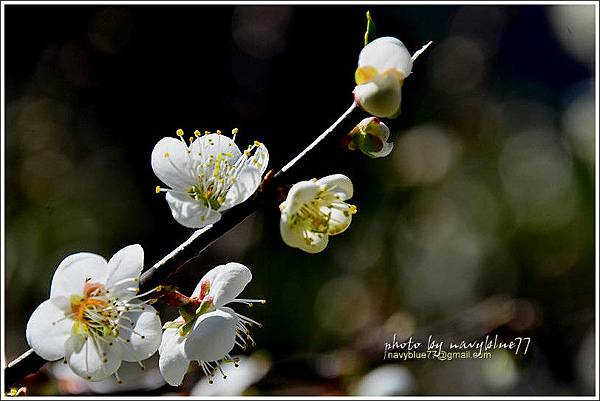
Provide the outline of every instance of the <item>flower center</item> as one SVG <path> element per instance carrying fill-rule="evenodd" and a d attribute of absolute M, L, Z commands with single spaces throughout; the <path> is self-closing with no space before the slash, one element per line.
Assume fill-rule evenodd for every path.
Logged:
<path fill-rule="evenodd" d="M 73 295 L 71 298 L 71 307 L 72 317 L 75 321 L 74 330 L 82 334 L 89 334 L 95 336 L 117 335 L 115 323 L 119 316 L 118 311 L 110 304 L 105 286 L 99 283 L 87 282 L 84 287 L 83 296 Z"/>
<path fill-rule="evenodd" d="M 214 210 L 218 210 L 224 202 L 229 191 L 237 181 L 239 174 L 247 164 L 252 163 L 257 164 L 258 162 L 252 158 L 252 151 L 260 146 L 260 142 L 256 141 L 246 149 L 240 157 L 234 160 L 234 153 L 226 152 L 221 152 L 215 155 L 210 155 L 208 159 L 199 161 L 194 168 L 196 184 L 187 189 L 188 195 L 194 200 L 203 202 L 206 207 Z M 201 138 L 208 146 L 214 146 L 214 140 Z"/>
<path fill-rule="evenodd" d="M 339 196 L 333 193 L 332 188 L 324 188 L 314 199 L 302 205 L 291 218 L 291 224 L 296 226 L 303 230 L 305 240 L 310 243 L 315 239 L 305 233 L 310 232 L 318 234 L 332 234 L 335 229 L 336 222 L 332 221 L 332 213 L 334 209 L 341 211 L 345 217 L 349 217 L 351 214 L 355 214 L 357 210 L 356 206 L 347 203 L 341 200 Z"/>
<path fill-rule="evenodd" d="M 86 341 L 90 337 L 94 340 L 99 340 L 111 346 L 113 339 L 123 342 L 130 342 L 128 338 L 119 337 L 120 331 L 123 330 L 144 339 L 146 337 L 133 329 L 135 323 L 126 313 L 145 311 L 145 304 L 153 300 L 149 300 L 142 302 L 134 301 L 157 290 L 155 288 L 143 294 L 132 296 L 131 292 L 138 292 L 139 288 L 129 287 L 119 291 L 118 286 L 130 282 L 138 282 L 138 278 L 127 278 L 115 283 L 115 287 L 107 288 L 103 284 L 86 280 L 83 290 L 83 295 L 72 295 L 70 299 L 70 313 L 65 315 L 64 319 L 69 318 L 73 320 L 72 333 L 84 336 Z M 117 291 L 114 294 L 108 290 Z"/>

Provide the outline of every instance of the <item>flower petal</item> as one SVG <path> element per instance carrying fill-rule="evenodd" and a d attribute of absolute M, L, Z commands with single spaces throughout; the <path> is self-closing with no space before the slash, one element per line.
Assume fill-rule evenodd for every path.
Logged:
<path fill-rule="evenodd" d="M 46 300 L 35 309 L 27 324 L 26 333 L 27 342 L 32 349 L 41 357 L 49 361 L 57 360 L 65 356 L 65 344 L 70 336 L 73 323 L 71 319 L 65 317 L 64 311 L 60 308 L 51 300 Z"/>
<path fill-rule="evenodd" d="M 390 137 L 390 131 L 386 124 L 385 124 L 375 117 L 369 117 L 362 120 L 358 125 L 359 127 L 363 127 L 368 134 L 376 136 L 385 142 Z"/>
<path fill-rule="evenodd" d="M 117 371 L 121 364 L 121 346 L 118 341 L 113 341 L 111 346 L 91 336 L 71 335 L 65 345 L 65 357 L 70 367 L 74 373 L 88 380 L 94 381 L 98 381 L 106 379 Z"/>
<path fill-rule="evenodd" d="M 68 256 L 60 263 L 53 277 L 51 285 L 50 298 L 61 296 L 82 295 L 84 286 L 87 279 L 93 282 L 105 284 L 107 275 L 107 261 L 102 257 L 96 254 L 83 252 Z"/>
<path fill-rule="evenodd" d="M 151 161 L 152 168 L 157 177 L 164 183 L 172 188 L 180 190 L 186 190 L 193 185 L 194 179 L 192 171 L 193 163 L 187 145 L 180 140 L 169 137 L 164 137 L 155 146 L 152 152 Z"/>
<path fill-rule="evenodd" d="M 202 283 L 209 282 L 210 286 L 209 295 L 213 297 L 213 302 L 216 308 L 218 308 L 234 300 L 243 290 L 247 284 L 251 281 L 252 277 L 251 271 L 245 266 L 236 262 L 231 262 L 224 265 L 217 266 L 205 274 L 193 292 L 192 297 L 197 297 L 200 295 Z"/>
<path fill-rule="evenodd" d="M 396 75 L 390 73 L 378 74 L 373 80 L 365 84 L 356 86 L 353 92 L 356 102 L 366 111 L 374 116 L 390 118 L 398 115 L 401 102 L 401 84 Z"/>
<path fill-rule="evenodd" d="M 156 310 L 152 306 L 144 305 L 144 311 L 128 312 L 124 312 L 122 324 L 130 327 L 133 322 L 132 330 L 136 331 L 134 333 L 128 330 L 120 330 L 120 335 L 125 341 L 130 340 L 122 345 L 122 358 L 124 361 L 131 362 L 141 361 L 151 357 L 158 349 L 161 343 L 162 333 L 162 328 L 160 320 Z"/>
<path fill-rule="evenodd" d="M 332 192 L 336 195 L 340 195 L 339 196 L 338 200 L 343 201 L 347 200 L 353 196 L 353 185 L 351 180 L 346 176 L 342 174 L 334 174 L 322 178 L 316 181 L 317 185 L 326 187 L 328 191 Z"/>
<path fill-rule="evenodd" d="M 166 199 L 171 209 L 172 215 L 177 222 L 186 227 L 191 228 L 201 228 L 216 222 L 221 219 L 221 214 L 213 209 L 208 209 L 201 201 L 196 201 L 187 195 L 173 192 L 167 192 Z"/>
<path fill-rule="evenodd" d="M 233 139 L 225 135 L 221 134 L 211 133 L 213 134 L 203 135 L 198 138 L 190 145 L 190 149 L 195 158 L 200 155 L 201 159 L 208 160 L 212 155 L 215 159 L 220 154 L 230 154 L 232 155 L 227 157 L 233 162 L 239 158 L 242 153 Z"/>
<path fill-rule="evenodd" d="M 328 234 L 331 235 L 335 235 L 339 234 L 343 232 L 350 226 L 352 219 L 352 215 L 351 206 L 344 203 L 340 203 L 335 206 L 340 208 L 330 208 L 330 216 Z"/>
<path fill-rule="evenodd" d="M 310 231 L 307 231 L 307 236 L 310 241 L 304 241 L 299 244 L 298 248 L 306 252 L 311 254 L 318 253 L 322 251 L 327 247 L 329 239 L 329 235 L 322 233 L 318 233 Z"/>
<path fill-rule="evenodd" d="M 245 201 L 256 191 L 262 181 L 262 177 L 268 165 L 269 155 L 267 148 L 262 144 L 260 144 L 253 155 L 250 157 L 238 175 L 235 182 L 227 193 L 225 201 L 220 210 L 225 210 Z M 243 155 L 242 158 L 247 157 Z"/>
<path fill-rule="evenodd" d="M 300 181 L 292 186 L 289 191 L 286 200 L 282 205 L 282 213 L 293 214 L 297 212 L 303 205 L 315 199 L 320 189 L 318 184 L 313 181 Z"/>
<path fill-rule="evenodd" d="M 355 75 L 355 79 L 357 86 L 368 82 L 371 80 L 379 73 L 375 67 L 367 65 L 356 68 Z"/>
<path fill-rule="evenodd" d="M 144 258 L 144 253 L 143 249 L 140 245 L 136 244 L 124 248 L 115 253 L 108 263 L 108 273 L 106 282 L 106 286 L 113 295 L 121 292 L 126 291 L 132 296 L 137 292 L 134 290 L 127 290 L 127 288 L 137 288 L 139 277 L 143 268 Z"/>
<path fill-rule="evenodd" d="M 192 331 L 188 336 L 184 344 L 184 354 L 188 359 L 208 362 L 220 360 L 233 349 L 235 342 L 237 318 L 233 315 L 225 310 L 217 309 L 215 311 L 201 315 L 196 322 Z"/>
<path fill-rule="evenodd" d="M 299 227 L 289 225 L 282 214 L 282 218 L 280 222 L 280 233 L 283 241 L 289 246 L 295 248 L 299 248 L 302 246 L 302 242 L 304 242 L 302 235 L 302 229 L 298 228 Z"/>
<path fill-rule="evenodd" d="M 309 253 L 318 253 L 324 250 L 328 243 L 328 234 L 312 232 L 313 231 L 305 231 L 301 228 L 297 227 L 291 227 L 282 220 L 280 224 L 280 233 L 283 241 L 290 247 L 297 248 Z"/>
<path fill-rule="evenodd" d="M 377 158 L 384 157 L 390 154 L 393 149 L 394 145 L 394 144 L 390 142 L 385 142 L 382 149 L 377 152 L 369 152 L 368 155 L 374 158 Z"/>
<path fill-rule="evenodd" d="M 233 140 L 227 136 L 220 134 L 209 134 L 198 137 L 189 147 L 195 161 L 196 168 L 202 162 L 202 171 L 206 177 L 213 175 L 215 163 L 208 163 L 212 156 L 213 162 L 220 155 L 221 159 L 232 165 L 240 158 L 242 154 L 238 147 Z M 201 171 L 194 171 L 197 174 Z"/>
<path fill-rule="evenodd" d="M 411 73 L 413 61 L 409 52 L 402 42 L 396 38 L 390 37 L 381 37 L 371 42 L 364 47 L 360 53 L 358 63 L 359 67 L 367 66 L 371 66 L 381 72 L 391 69 L 398 70 L 405 78 Z"/>
<path fill-rule="evenodd" d="M 159 368 L 162 375 L 166 382 L 173 386 L 178 386 L 181 384 L 189 366 L 189 360 L 183 353 L 184 338 L 179 335 L 177 329 L 166 329 L 163 334 L 161 343 L 159 349 L 160 356 L 159 361 Z"/>

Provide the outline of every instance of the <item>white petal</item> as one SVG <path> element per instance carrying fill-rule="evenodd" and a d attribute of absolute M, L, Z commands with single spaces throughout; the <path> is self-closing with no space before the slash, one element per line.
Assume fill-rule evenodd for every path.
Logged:
<path fill-rule="evenodd" d="M 209 295 L 213 296 L 213 304 L 218 308 L 230 302 L 238 296 L 252 279 L 251 271 L 244 265 L 234 262 L 230 262 L 225 265 L 221 265 L 214 268 L 205 274 L 193 292 L 192 297 L 199 297 L 202 283 L 208 281 L 210 285 Z"/>
<path fill-rule="evenodd" d="M 233 315 L 224 310 L 218 309 L 215 311 L 201 315 L 196 322 L 193 329 L 186 339 L 184 346 L 184 354 L 188 359 L 208 362 L 220 360 L 234 348 L 235 341 L 237 318 Z"/>
<path fill-rule="evenodd" d="M 349 206 L 345 205 L 344 206 L 340 205 L 341 207 L 345 207 L 345 210 L 340 210 L 332 207 L 330 211 L 331 213 L 329 222 L 329 226 L 328 235 L 335 235 L 339 234 L 343 232 L 348 228 L 351 223 L 352 219 L 352 214 Z"/>
<path fill-rule="evenodd" d="M 320 189 L 318 184 L 312 181 L 302 181 L 293 185 L 289 191 L 286 200 L 283 205 L 282 213 L 292 214 L 296 213 L 303 205 L 315 199 L 316 196 Z"/>
<path fill-rule="evenodd" d="M 233 165 L 240 158 L 242 154 L 238 147 L 232 139 L 222 134 L 209 134 L 198 137 L 190 146 L 191 153 L 196 161 L 206 163 L 212 157 L 214 161 L 220 154 L 222 159 Z M 214 168 L 214 162 L 212 165 L 208 165 L 201 171 L 207 176 L 212 176 Z"/>
<path fill-rule="evenodd" d="M 53 277 L 51 286 L 50 299 L 59 296 L 83 295 L 83 288 L 87 278 L 92 282 L 105 284 L 107 275 L 107 261 L 102 257 L 92 253 L 86 253 L 82 252 L 68 256 L 60 263 Z"/>
<path fill-rule="evenodd" d="M 51 300 L 46 300 L 35 309 L 27 324 L 26 333 L 27 342 L 32 349 L 41 357 L 52 362 L 65 356 L 65 344 L 71 334 L 71 329 L 74 321 L 66 317 L 64 311 L 60 308 Z"/>
<path fill-rule="evenodd" d="M 262 180 L 262 177 L 267 167 L 269 159 L 268 149 L 261 143 L 254 154 L 248 160 L 245 165 L 239 173 L 235 182 L 227 193 L 225 201 L 220 210 L 225 210 L 245 201 L 257 190 Z M 247 156 L 240 156 L 244 158 Z"/>
<path fill-rule="evenodd" d="M 167 192 L 166 199 L 171 209 L 172 215 L 177 222 L 186 227 L 191 228 L 201 228 L 214 223 L 218 221 L 221 217 L 220 213 L 212 209 L 208 209 L 202 202 L 193 199 L 187 195 L 173 192 Z"/>
<path fill-rule="evenodd" d="M 285 220 L 282 214 L 282 218 L 280 222 L 280 233 L 283 241 L 289 246 L 295 248 L 299 248 L 302 246 L 304 241 L 302 235 L 302 230 L 299 228 L 294 226 L 294 227 L 290 226 Z"/>
<path fill-rule="evenodd" d="M 164 183 L 172 188 L 182 190 L 186 190 L 194 183 L 192 170 L 193 164 L 188 147 L 181 140 L 169 137 L 165 137 L 156 144 L 152 152 L 151 161 L 152 168 L 157 177 Z"/>
<path fill-rule="evenodd" d="M 389 137 L 390 131 L 386 124 L 380 121 L 375 117 L 369 117 L 362 120 L 358 125 L 364 128 L 368 134 L 376 136 L 380 138 L 384 143 Z"/>
<path fill-rule="evenodd" d="M 393 149 L 394 145 L 393 143 L 389 142 L 385 142 L 382 149 L 380 151 L 376 152 L 371 152 L 370 151 L 369 156 L 376 158 L 384 157 L 390 154 Z"/>
<path fill-rule="evenodd" d="M 189 366 L 189 361 L 182 352 L 184 340 L 178 333 L 178 329 L 166 329 L 163 334 L 161 344 L 159 348 L 160 357 L 159 360 L 159 368 L 162 375 L 166 382 L 173 386 L 178 386 L 181 384 Z"/>
<path fill-rule="evenodd" d="M 88 380 L 94 381 L 98 381 L 106 379 L 117 371 L 121 364 L 121 350 L 119 342 L 113 339 L 111 346 L 89 335 L 85 341 L 82 335 L 72 335 L 66 343 L 65 350 L 65 357 L 70 367 L 74 373 Z"/>
<path fill-rule="evenodd" d="M 228 158 L 232 163 L 240 157 L 242 153 L 237 145 L 230 137 L 220 134 L 209 134 L 207 135 L 203 135 L 197 138 L 190 146 L 194 158 L 199 157 L 207 161 L 212 155 L 214 159 L 220 154 L 231 154 Z"/>
<path fill-rule="evenodd" d="M 371 66 L 376 68 L 380 74 L 389 69 L 394 69 L 399 71 L 405 79 L 411 73 L 413 61 L 410 54 L 402 42 L 396 38 L 390 37 L 381 37 L 371 42 L 364 47 L 360 53 L 358 63 L 359 67 L 366 66 Z"/>
<path fill-rule="evenodd" d="M 395 117 L 399 112 L 401 101 L 401 83 L 394 74 L 388 73 L 379 74 L 372 80 L 364 84 L 356 86 L 353 92 L 356 102 L 367 112 L 375 116 L 388 118 Z"/>
<path fill-rule="evenodd" d="M 309 253 L 317 253 L 323 251 L 326 247 L 328 243 L 328 234 L 316 233 L 309 231 L 304 232 L 301 228 L 288 226 L 285 222 L 281 221 L 280 226 L 280 233 L 284 242 L 290 247 L 297 248 Z M 307 241 L 304 237 L 305 234 L 311 241 Z"/>
<path fill-rule="evenodd" d="M 324 250 L 328 246 L 329 237 L 327 234 L 311 232 L 310 231 L 306 233 L 311 241 L 311 242 L 304 241 L 299 244 L 298 248 L 306 252 L 311 254 L 318 253 Z"/>
<path fill-rule="evenodd" d="M 130 341 L 122 344 L 122 357 L 124 361 L 131 362 L 142 361 L 152 356 L 158 349 L 161 343 L 162 333 L 162 328 L 160 320 L 155 309 L 151 306 L 145 304 L 144 311 L 124 313 L 125 318 L 120 319 L 120 323 L 133 329 L 136 333 L 123 329 L 120 330 L 120 336 L 125 340 Z M 135 324 L 132 327 L 130 322 L 127 317 Z"/>
<path fill-rule="evenodd" d="M 136 244 L 125 247 L 119 251 L 108 261 L 108 276 L 106 282 L 106 286 L 113 295 L 124 291 L 128 288 L 138 288 L 137 280 L 142 270 L 144 261 L 144 253 L 143 249 L 140 245 Z M 128 291 L 131 296 L 135 295 L 135 290 Z"/>
<path fill-rule="evenodd" d="M 334 174 L 322 178 L 316 181 L 316 184 L 323 186 L 326 186 L 328 190 L 339 196 L 339 200 L 343 201 L 348 199 L 353 196 L 353 185 L 351 180 L 347 176 L 340 174 Z"/>

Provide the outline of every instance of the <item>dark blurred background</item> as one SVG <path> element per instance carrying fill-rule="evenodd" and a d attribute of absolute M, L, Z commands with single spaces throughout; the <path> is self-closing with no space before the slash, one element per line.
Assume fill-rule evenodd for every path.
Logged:
<path fill-rule="evenodd" d="M 334 146 L 317 152 L 294 170 L 290 180 L 344 173 L 353 179 L 358 212 L 348 232 L 332 238 L 326 251 L 312 256 L 286 246 L 279 237 L 277 208 L 259 211 L 232 230 L 172 281 L 189 293 L 203 273 L 218 264 L 236 260 L 252 268 L 255 277 L 242 295 L 267 298 L 267 305 L 239 311 L 265 324 L 252 332 L 258 346 L 228 378 L 209 387 L 196 366 L 179 389 L 163 386 L 156 369 L 123 368 L 126 384 L 83 382 L 61 367 L 50 364 L 33 380 L 28 394 L 134 393 L 138 394 L 373 395 L 577 395 L 594 393 L 594 305 L 595 64 L 594 6 L 202 6 L 198 5 L 80 6 L 7 5 L 5 9 L 6 162 L 5 337 L 8 361 L 25 351 L 24 326 L 33 309 L 48 296 L 50 280 L 58 263 L 71 252 L 88 251 L 108 257 L 127 244 L 141 243 L 149 267 L 192 233 L 174 221 L 163 197 L 153 194 L 158 181 L 150 166 L 150 152 L 158 140 L 177 131 L 241 129 L 237 141 L 242 148 L 257 138 L 270 150 L 272 168 L 280 167 L 336 119 L 352 103 L 353 76 L 363 39 L 366 9 L 371 10 L 379 36 L 398 36 L 412 53 L 431 39 L 435 44 L 414 63 L 413 74 L 404 83 L 402 115 L 389 123 L 396 148 L 388 158 L 375 160 Z M 497 350 L 490 360 L 419 361 L 383 361 L 383 346 L 396 333 L 399 339 L 433 336 L 448 341 L 498 334 L 503 338 L 532 336 L 532 344 L 526 356 Z M 351 116 L 357 122 L 367 115 L 358 111 Z"/>

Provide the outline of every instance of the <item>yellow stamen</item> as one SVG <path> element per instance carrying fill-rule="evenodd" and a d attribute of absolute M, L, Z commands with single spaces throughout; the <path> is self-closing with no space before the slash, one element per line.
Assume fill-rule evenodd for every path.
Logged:
<path fill-rule="evenodd" d="M 179 129 L 176 131 L 176 135 L 180 137 L 184 135 L 184 131 L 181 129 Z"/>
<path fill-rule="evenodd" d="M 160 193 L 161 191 L 161 187 L 157 185 L 155 189 L 156 194 Z"/>

